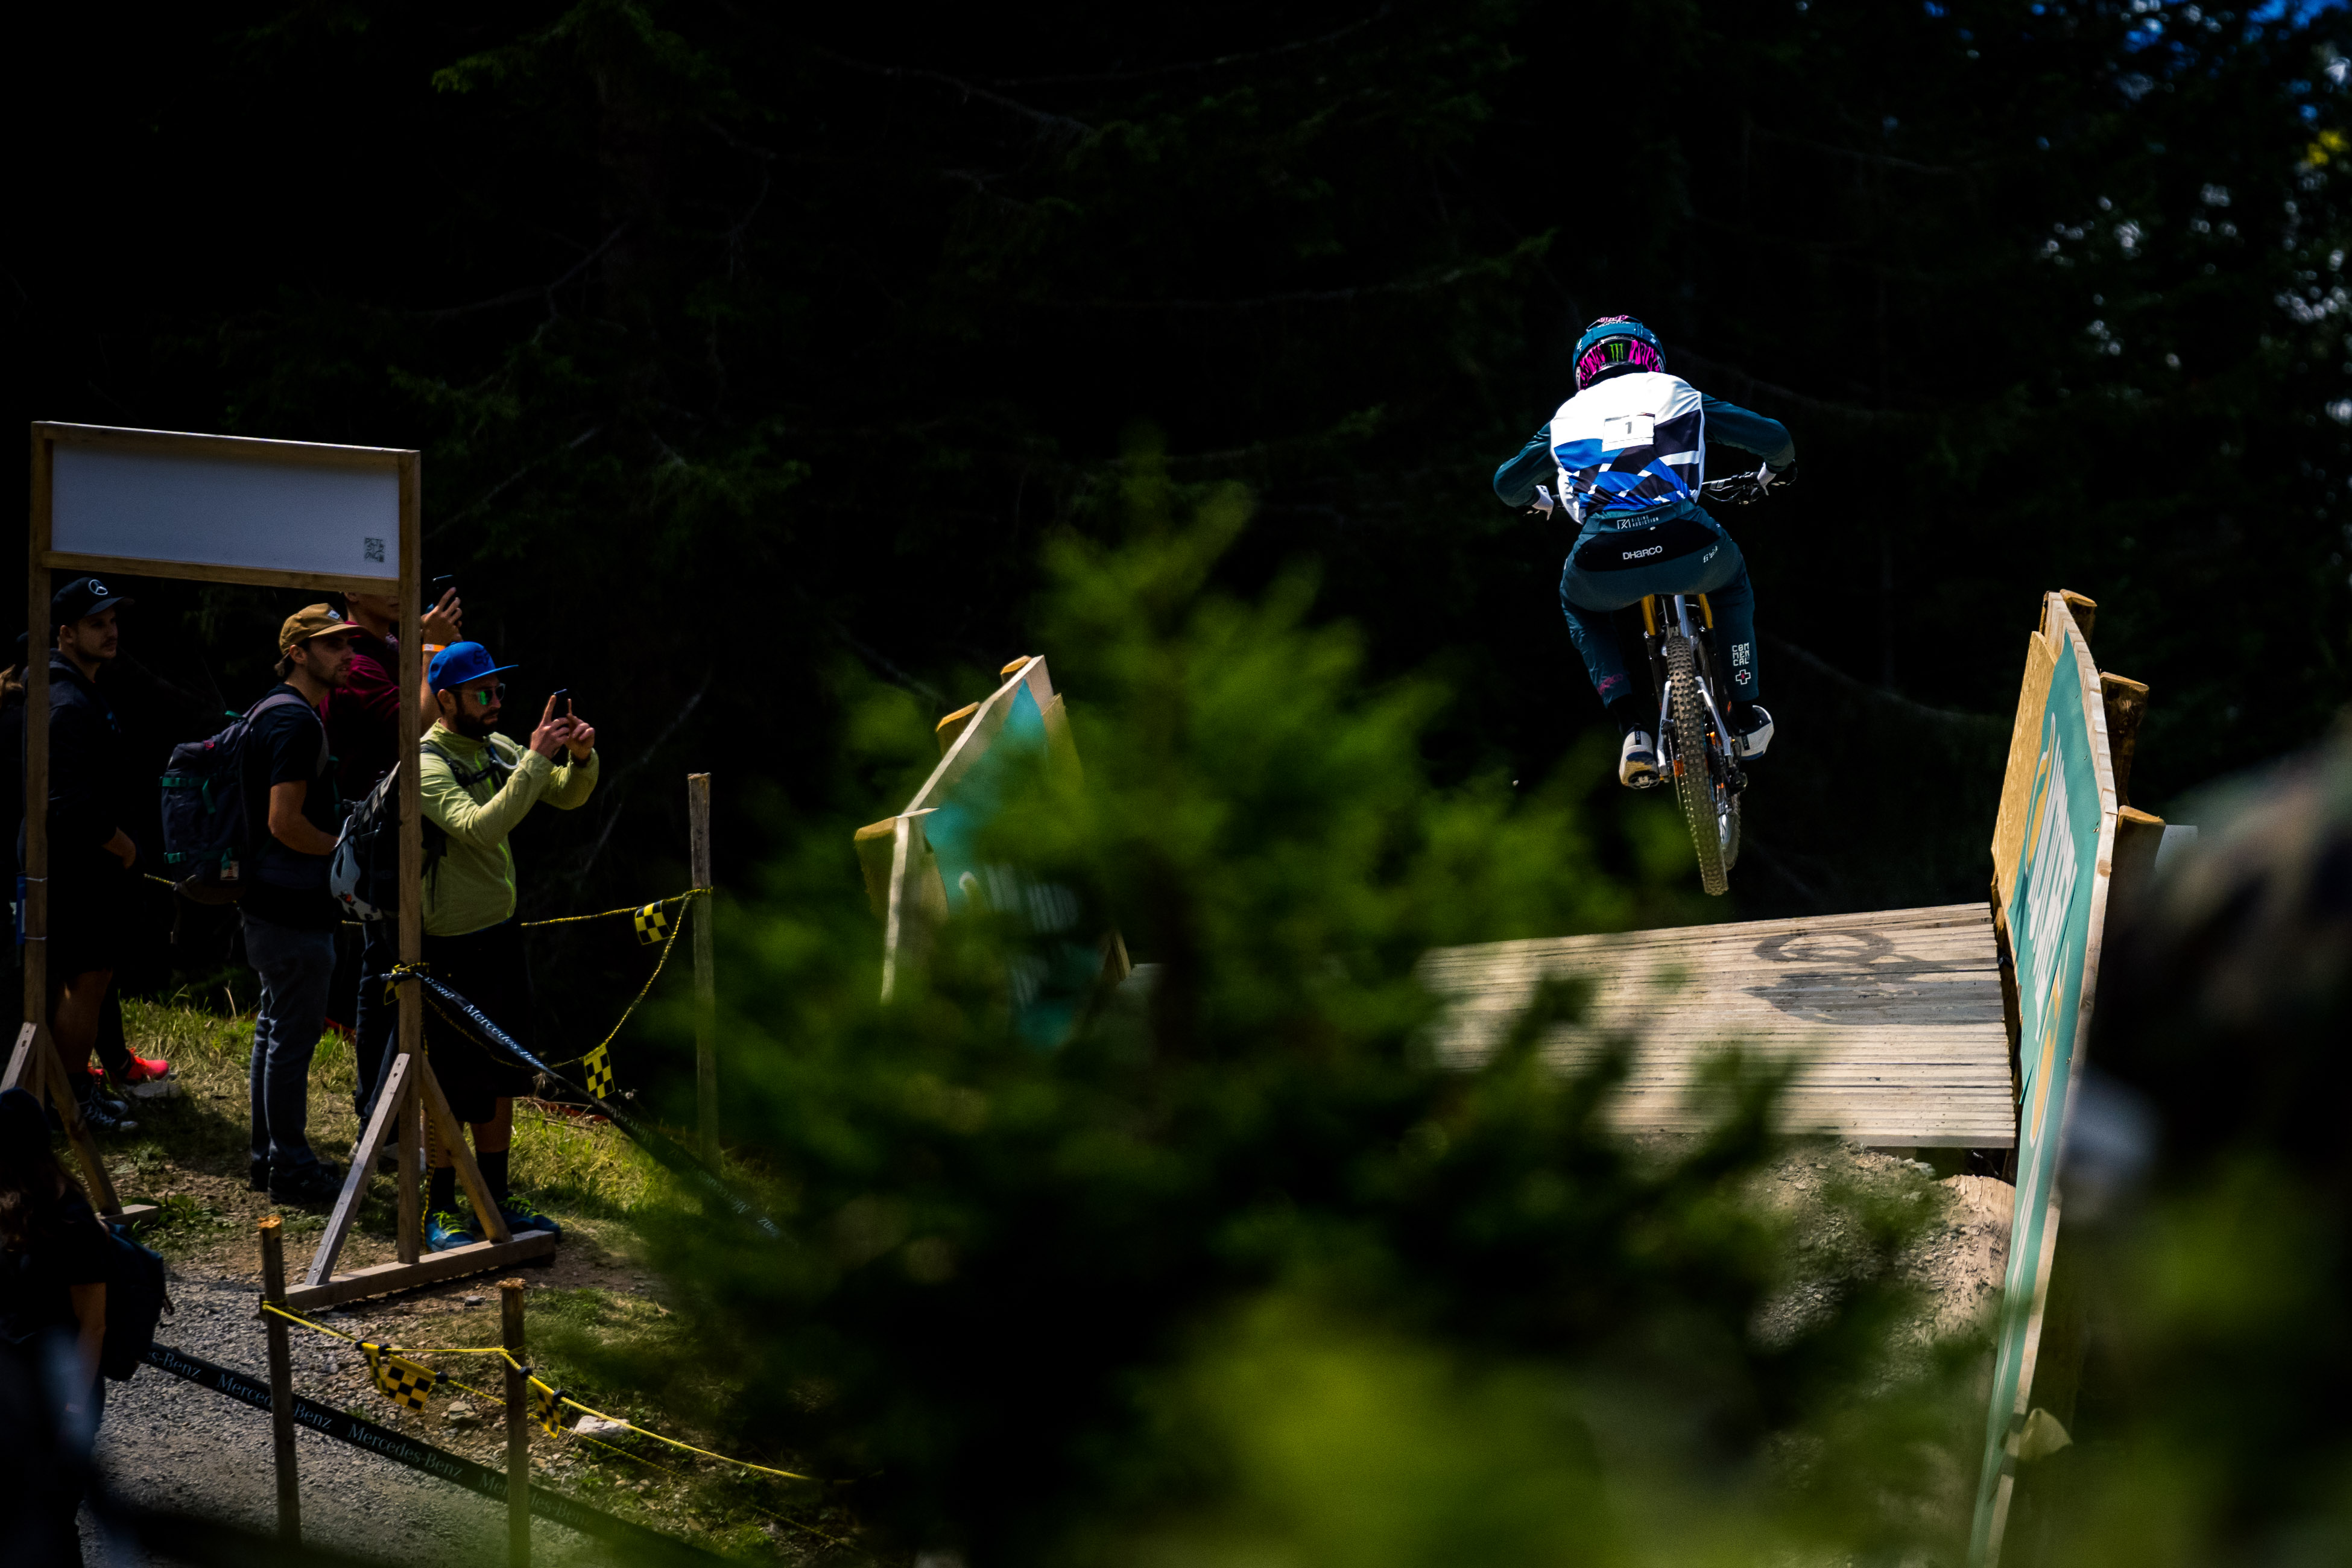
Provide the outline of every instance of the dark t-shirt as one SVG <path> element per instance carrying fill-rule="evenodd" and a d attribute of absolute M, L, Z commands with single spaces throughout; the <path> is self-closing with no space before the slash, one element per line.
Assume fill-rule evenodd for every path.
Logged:
<path fill-rule="evenodd" d="M 300 929 L 331 929 L 339 917 L 327 888 L 331 856 L 302 854 L 282 842 L 267 827 L 270 786 L 289 781 L 308 784 L 301 816 L 331 837 L 341 826 L 332 768 L 320 769 L 323 731 L 320 717 L 290 685 L 280 684 L 263 697 L 289 693 L 297 699 L 261 713 L 248 728 L 244 749 L 245 790 L 255 820 L 253 830 L 257 864 L 240 900 L 246 912 L 276 924 Z"/>
<path fill-rule="evenodd" d="M 68 1288 L 105 1281 L 112 1241 L 96 1224 L 92 1209 L 79 1193 L 68 1192 L 42 1216 L 37 1218 L 25 1247 L 0 1248 L 0 1338 L 18 1345 L 53 1328 L 78 1328 Z"/>
<path fill-rule="evenodd" d="M 52 654 L 50 662 L 49 785 L 47 819 L 50 875 L 54 882 L 112 878 L 122 867 L 104 847 L 117 832 L 138 821 L 139 802 L 130 796 L 133 780 L 143 772 L 131 766 L 119 719 L 105 693 L 61 655 Z M 21 718 L 17 727 L 19 863 L 22 867 L 23 729 Z"/>

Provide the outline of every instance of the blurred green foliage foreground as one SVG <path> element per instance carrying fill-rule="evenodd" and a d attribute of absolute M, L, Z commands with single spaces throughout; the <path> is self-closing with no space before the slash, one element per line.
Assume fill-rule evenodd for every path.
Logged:
<path fill-rule="evenodd" d="M 950 1552 L 971 1564 L 1763 1562 L 1948 1540 L 1955 1521 L 1925 1505 L 1975 1431 L 1935 1401 L 1928 1358 L 1901 1352 L 1904 1299 L 1888 1264 L 1927 1205 L 1847 1198 L 1843 1276 L 1799 1326 L 1767 1332 L 1764 1309 L 1790 1281 L 1784 1233 L 1745 1183 L 1769 1159 L 1770 1078 L 1727 1063 L 1715 1132 L 1671 1150 L 1634 1148 L 1603 1122 L 1614 1067 L 1571 1080 L 1540 1060 L 1535 1037 L 1578 1005 L 1572 988 L 1542 997 L 1512 1042 L 1475 1071 L 1439 1065 L 1423 1039 L 1433 1008 L 1412 970 L 1431 944 L 1593 927 L 1623 918 L 1633 895 L 1595 873 L 1566 795 L 1431 784 L 1416 742 L 1445 695 L 1423 683 L 1367 689 L 1347 630 L 1310 626 L 1305 578 L 1245 605 L 1205 586 L 1248 511 L 1238 491 L 1211 491 L 1188 511 L 1149 460 L 1130 481 L 1124 541 L 1055 546 L 1038 633 L 1070 701 L 1084 778 L 1043 771 L 997 824 L 994 853 L 1120 929 L 1151 978 L 1105 999 L 1058 1049 L 1024 1040 L 1010 987 L 1032 939 L 1017 922 L 954 921 L 919 983 L 879 1004 L 877 929 L 859 890 L 844 817 L 777 872 L 766 905 L 728 916 L 722 1026 L 730 1125 L 788 1237 L 765 1244 L 692 1207 L 646 1227 L 709 1361 L 731 1378 L 733 1436 L 831 1477 L 884 1561 Z M 929 752 L 929 717 L 878 697 L 864 732 L 919 779 Z"/>

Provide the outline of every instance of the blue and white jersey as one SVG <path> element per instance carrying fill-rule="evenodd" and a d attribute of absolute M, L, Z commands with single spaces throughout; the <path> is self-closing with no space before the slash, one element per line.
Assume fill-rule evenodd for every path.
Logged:
<path fill-rule="evenodd" d="M 1549 426 L 1549 443 L 1559 468 L 1561 497 L 1577 521 L 1627 519 L 1679 502 L 1695 503 L 1705 479 L 1705 414 L 1701 394 L 1680 378 L 1660 371 L 1617 374 L 1593 384 L 1561 405 Z"/>

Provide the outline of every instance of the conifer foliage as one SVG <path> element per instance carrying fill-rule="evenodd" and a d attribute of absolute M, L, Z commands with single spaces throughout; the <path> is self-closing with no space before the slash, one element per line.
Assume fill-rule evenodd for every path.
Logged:
<path fill-rule="evenodd" d="M 986 852 L 1037 886 L 1060 888 L 1151 961 L 1057 1046 L 1041 1049 L 1015 1017 L 1033 931 L 1017 906 L 950 921 L 922 972 L 880 1005 L 873 919 L 840 885 L 844 845 L 824 846 L 729 947 L 730 1096 L 748 1167 L 765 1173 L 790 1244 L 763 1246 L 688 1203 L 648 1230 L 713 1363 L 727 1367 L 746 1431 L 858 1483 L 841 1496 L 894 1549 L 956 1549 L 973 1563 L 1230 1560 L 1234 1551 L 1304 1563 L 1639 1560 L 1665 1547 L 1873 1538 L 1872 1486 L 1913 1485 L 1909 1448 L 1819 1476 L 1774 1479 L 1774 1454 L 1855 1417 L 1857 1394 L 1894 1370 L 1883 1335 L 1903 1299 L 1889 1261 L 1929 1203 L 1843 1199 L 1855 1248 L 1801 1330 L 1767 1334 L 1761 1310 L 1795 1275 L 1784 1229 L 1743 1187 L 1768 1159 L 1773 1075 L 1726 1061 L 1706 1137 L 1643 1149 L 1612 1130 L 1606 1112 L 1623 1059 L 1566 1076 L 1540 1047 L 1582 1011 L 1572 976 L 1541 995 L 1484 1063 L 1439 1059 L 1416 961 L 1431 945 L 1612 921 L 1625 900 L 1593 867 L 1568 801 L 1433 783 L 1419 747 L 1444 698 L 1432 682 L 1368 685 L 1352 633 L 1309 625 L 1304 582 L 1244 602 L 1209 585 L 1247 510 L 1230 489 L 1184 509 L 1147 452 L 1126 492 L 1132 522 L 1118 543 L 1057 542 L 1044 622 L 1066 648 L 1081 770 L 1034 773 L 995 823 Z M 1896 1425 L 1916 1408 L 1890 1396 L 1873 1422 Z M 1811 1518 L 1817 1492 L 1854 1505 Z"/>

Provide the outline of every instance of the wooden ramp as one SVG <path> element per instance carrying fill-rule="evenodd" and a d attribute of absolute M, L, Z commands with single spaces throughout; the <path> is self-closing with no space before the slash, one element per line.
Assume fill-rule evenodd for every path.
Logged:
<path fill-rule="evenodd" d="M 1477 1060 L 1549 975 L 1583 974 L 1596 986 L 1590 1019 L 1555 1030 L 1545 1053 L 1566 1068 L 1592 1059 L 1605 1037 L 1622 1033 L 1634 1044 L 1631 1074 L 1619 1101 L 1618 1121 L 1629 1130 L 1687 1129 L 1701 1121 L 1687 1097 L 1705 1059 L 1727 1043 L 1794 1057 L 1801 1063 L 1784 1103 L 1789 1131 L 1830 1132 L 1872 1145 L 2011 1148 L 2016 1140 L 2011 1068 L 1990 909 L 1974 904 L 1469 946 L 1432 952 L 1422 963 L 1426 983 L 1455 1002 L 1442 1028 L 1441 1049 L 1456 1060 Z"/>

